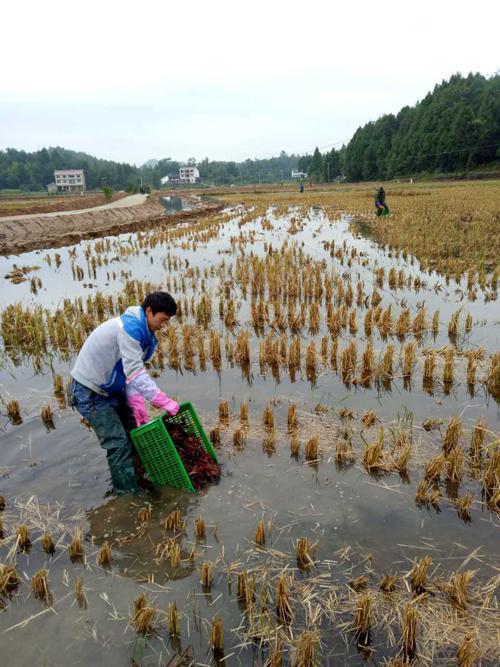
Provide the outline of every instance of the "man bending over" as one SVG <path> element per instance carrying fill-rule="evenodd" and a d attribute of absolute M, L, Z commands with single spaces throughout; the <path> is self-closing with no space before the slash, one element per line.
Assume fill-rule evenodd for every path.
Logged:
<path fill-rule="evenodd" d="M 74 406 L 83 417 L 89 421 L 106 453 L 114 491 L 118 494 L 137 491 L 137 484 L 133 456 L 133 444 L 128 434 L 131 429 L 149 421 L 145 400 L 173 415 L 179 411 L 179 405 L 160 390 L 143 365 L 151 358 L 158 344 L 155 332 L 164 326 L 177 311 L 177 305 L 172 296 L 165 292 L 154 292 L 147 295 L 142 306 L 130 306 L 126 312 L 99 325 L 90 335 L 83 345 L 72 370 L 71 399 Z"/>

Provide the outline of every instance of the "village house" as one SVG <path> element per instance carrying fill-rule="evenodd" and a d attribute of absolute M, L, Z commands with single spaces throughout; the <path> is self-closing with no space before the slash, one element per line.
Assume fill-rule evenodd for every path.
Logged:
<path fill-rule="evenodd" d="M 83 169 L 69 169 L 67 170 L 54 170 L 54 177 L 55 183 L 58 192 L 82 192 L 86 190 L 85 176 Z"/>

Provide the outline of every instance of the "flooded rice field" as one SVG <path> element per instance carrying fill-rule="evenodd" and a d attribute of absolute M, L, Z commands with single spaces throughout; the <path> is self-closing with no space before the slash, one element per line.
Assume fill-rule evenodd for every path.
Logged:
<path fill-rule="evenodd" d="M 196 223 L 83 242 L 79 245 L 0 258 L 2 322 L 0 489 L 6 505 L 0 513 L 0 645 L 9 655 L 9 664 L 256 665 L 421 664 L 497 664 L 500 630 L 498 607 L 499 557 L 499 325 L 496 274 L 455 280 L 421 269 L 418 259 L 374 242 L 345 215 L 331 216 L 323 208 L 236 206 Z M 140 497 L 111 497 L 105 456 L 94 435 L 66 404 L 69 373 L 79 347 L 96 325 L 142 299 L 152 287 L 170 291 L 181 305 L 179 315 L 160 336 L 160 346 L 150 368 L 163 392 L 194 403 L 224 467 L 221 482 L 196 495 L 163 487 Z"/>

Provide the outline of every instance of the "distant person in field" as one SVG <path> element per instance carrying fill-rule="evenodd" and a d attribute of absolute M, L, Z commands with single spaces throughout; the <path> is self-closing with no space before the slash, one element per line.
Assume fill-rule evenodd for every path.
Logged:
<path fill-rule="evenodd" d="M 304 185 L 301 181 L 300 186 L 300 192 L 303 193 L 304 191 Z"/>
<path fill-rule="evenodd" d="M 380 187 L 376 194 L 375 198 L 376 214 L 378 216 L 385 215 L 389 215 L 389 209 L 386 202 L 386 196 L 384 188 Z"/>
<path fill-rule="evenodd" d="M 134 462 L 135 454 L 129 433 L 131 429 L 148 422 L 149 418 L 146 401 L 172 415 L 179 411 L 179 404 L 162 392 L 143 366 L 153 355 L 158 344 L 155 332 L 161 329 L 177 313 L 177 305 L 172 296 L 165 292 L 153 292 L 146 296 L 142 305 L 129 307 L 122 315 L 108 320 L 98 326 L 85 341 L 72 370 L 71 403 L 84 418 L 88 420 L 106 454 L 114 492 L 120 494 L 137 491 L 138 487 Z"/>

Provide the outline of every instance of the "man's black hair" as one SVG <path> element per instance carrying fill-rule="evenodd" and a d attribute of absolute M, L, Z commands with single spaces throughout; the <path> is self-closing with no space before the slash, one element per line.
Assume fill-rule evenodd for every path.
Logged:
<path fill-rule="evenodd" d="M 145 311 L 147 307 L 150 307 L 153 314 L 154 315 L 159 312 L 165 313 L 170 316 L 175 316 L 177 309 L 177 305 L 173 297 L 167 292 L 160 291 L 151 293 L 146 296 L 142 305 L 143 310 Z"/>

